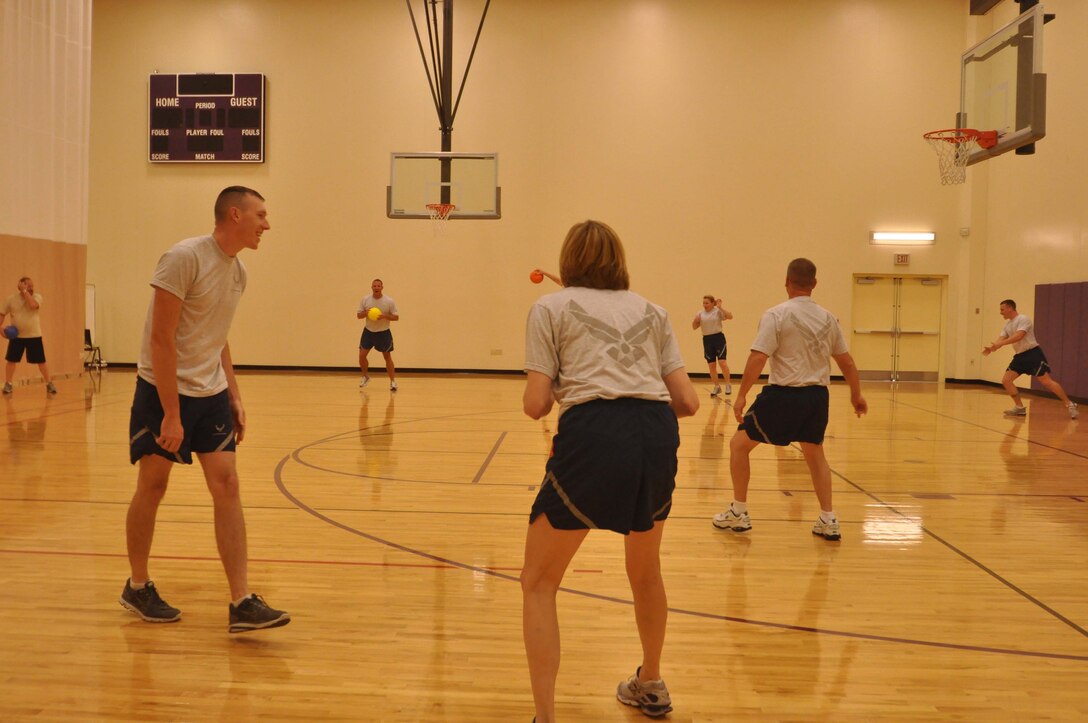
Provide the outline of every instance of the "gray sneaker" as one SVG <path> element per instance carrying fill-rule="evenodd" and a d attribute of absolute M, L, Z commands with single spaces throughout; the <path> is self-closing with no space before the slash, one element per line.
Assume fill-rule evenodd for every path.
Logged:
<path fill-rule="evenodd" d="M 737 514 L 731 506 L 724 511 L 717 514 L 711 519 L 714 526 L 720 529 L 727 529 L 736 532 L 744 532 L 750 530 L 752 526 L 749 514 L 747 511 Z"/>
<path fill-rule="evenodd" d="M 715 385 L 710 393 L 711 398 L 712 397 L 716 397 L 721 394 L 721 388 L 719 385 Z"/>
<path fill-rule="evenodd" d="M 13 387 L 11 383 L 5 383 L 2 390 L 3 394 L 7 394 L 9 395 L 13 393 Z"/>
<path fill-rule="evenodd" d="M 290 623 L 290 615 L 286 612 L 270 608 L 261 597 L 256 594 L 252 594 L 247 597 L 236 607 L 232 602 L 229 607 L 229 633 L 237 633 L 282 626 Z"/>
<path fill-rule="evenodd" d="M 394 379 L 390 384 L 390 390 L 395 393 L 398 389 L 398 387 L 397 383 Z"/>
<path fill-rule="evenodd" d="M 369 376 L 365 376 L 360 380 L 359 387 L 360 388 L 364 388 L 369 384 L 370 380 Z"/>
<path fill-rule="evenodd" d="M 181 611 L 167 604 L 159 595 L 152 581 L 147 582 L 142 588 L 134 589 L 131 585 L 131 581 L 127 580 L 119 601 L 122 606 L 136 614 L 146 621 L 156 623 L 166 623 L 177 622 L 181 617 Z"/>
<path fill-rule="evenodd" d="M 732 385 L 727 383 L 725 386 L 725 394 L 727 395 L 731 395 L 732 389 Z"/>
<path fill-rule="evenodd" d="M 47 383 L 46 389 L 49 394 L 57 394 L 57 390 L 52 381 Z"/>
<path fill-rule="evenodd" d="M 617 699 L 626 705 L 638 707 L 644 715 L 653 718 L 662 717 L 672 711 L 671 700 L 665 684 L 663 680 L 645 681 L 639 681 L 640 666 L 634 675 L 619 684 L 617 691 Z"/>
<path fill-rule="evenodd" d="M 1070 414 L 1071 419 L 1077 419 L 1079 415 L 1078 406 L 1075 402 L 1070 402 L 1067 408 Z"/>
<path fill-rule="evenodd" d="M 1011 408 L 1004 411 L 1004 416 L 1026 416 L 1027 412 L 1025 407 L 1015 406 Z"/>

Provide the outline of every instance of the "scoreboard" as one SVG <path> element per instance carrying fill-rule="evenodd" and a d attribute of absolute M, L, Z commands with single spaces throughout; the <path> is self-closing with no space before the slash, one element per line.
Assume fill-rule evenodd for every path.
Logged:
<path fill-rule="evenodd" d="M 151 74 L 149 84 L 149 128 L 148 161 L 153 162 L 264 162 L 264 74 Z"/>

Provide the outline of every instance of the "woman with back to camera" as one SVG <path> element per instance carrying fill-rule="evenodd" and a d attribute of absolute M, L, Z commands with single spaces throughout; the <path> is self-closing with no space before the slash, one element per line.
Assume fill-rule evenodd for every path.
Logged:
<path fill-rule="evenodd" d="M 561 415 L 542 483 L 530 515 L 521 580 L 523 592 L 523 630 L 538 723 L 555 721 L 554 695 L 560 656 L 556 595 L 566 569 L 590 528 L 608 529 L 624 535 L 626 566 L 644 656 L 634 675 L 619 684 L 616 698 L 652 717 L 662 717 L 672 709 L 669 694 L 661 678 L 660 661 L 666 629 L 667 605 L 659 554 L 663 528 L 671 508 L 679 442 L 677 418 L 696 413 L 699 399 L 688 377 L 666 311 L 630 291 L 624 249 L 616 233 L 605 224 L 590 220 L 572 226 L 559 254 L 562 290 L 541 297 L 530 309 L 527 323 L 525 368 L 528 375 L 523 401 L 525 414 L 539 420 L 558 402 Z"/>

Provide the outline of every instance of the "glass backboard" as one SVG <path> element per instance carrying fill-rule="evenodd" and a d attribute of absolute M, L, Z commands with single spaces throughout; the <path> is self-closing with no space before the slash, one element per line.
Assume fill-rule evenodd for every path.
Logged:
<path fill-rule="evenodd" d="M 994 130 L 998 131 L 998 142 L 994 147 L 973 152 L 969 160 L 969 165 L 1029 144 L 1045 136 L 1046 77 L 1042 70 L 1044 10 L 1040 3 L 964 53 L 961 60 L 961 105 L 956 124 L 956 128 L 969 128 L 981 131 Z"/>
<path fill-rule="evenodd" d="M 428 219 L 432 216 L 427 204 L 451 203 L 456 207 L 449 215 L 449 219 L 501 219 L 501 190 L 498 184 L 497 153 L 462 153 L 444 152 L 422 153 L 395 153 L 391 153 L 391 170 L 390 185 L 387 189 L 387 217 L 399 219 Z"/>

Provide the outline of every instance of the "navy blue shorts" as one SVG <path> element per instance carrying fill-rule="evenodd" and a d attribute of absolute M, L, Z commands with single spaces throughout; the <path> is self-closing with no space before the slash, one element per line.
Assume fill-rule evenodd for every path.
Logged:
<path fill-rule="evenodd" d="M 530 523 L 543 513 L 554 528 L 567 530 L 586 529 L 607 529 L 624 534 L 651 530 L 656 521 L 664 521 L 670 513 L 677 468 L 678 426 L 676 416 L 667 403 L 631 398 L 613 400 L 595 400 L 573 407 L 562 414 L 552 446 L 552 454 L 546 465 L 545 476 L 531 510 Z"/>
<path fill-rule="evenodd" d="M 192 453 L 234 452 L 236 447 L 233 416 L 230 406 L 229 395 L 226 390 L 209 397 L 194 397 L 179 395 L 181 421 L 184 432 L 183 441 L 177 453 L 166 452 L 155 441 L 159 435 L 164 414 L 155 386 L 138 376 L 130 417 L 130 462 L 134 464 L 142 457 L 151 454 L 156 454 L 174 462 L 192 465 Z"/>
<path fill-rule="evenodd" d="M 360 341 L 360 348 L 366 350 L 375 348 L 380 352 L 385 353 L 392 352 L 394 348 L 393 343 L 393 338 L 390 330 L 378 332 L 373 332 L 368 329 L 364 329 Z"/>
<path fill-rule="evenodd" d="M 1016 373 L 1038 377 L 1050 373 L 1050 367 L 1041 347 L 1037 346 L 1025 351 L 1014 355 L 1007 369 L 1016 372 Z"/>
<path fill-rule="evenodd" d="M 723 331 L 717 333 L 703 336 L 704 359 L 708 364 L 712 364 L 717 360 L 724 360 L 727 356 L 727 342 Z"/>
<path fill-rule="evenodd" d="M 27 362 L 35 364 L 42 364 L 46 362 L 42 337 L 17 337 L 8 341 L 8 347 L 5 358 L 7 362 L 16 363 L 21 361 L 25 351 Z"/>
<path fill-rule="evenodd" d="M 738 428 L 746 431 L 751 440 L 785 447 L 795 441 L 822 445 L 828 420 L 829 393 L 827 387 L 820 385 L 797 387 L 769 385 L 763 388 L 747 412 Z"/>

